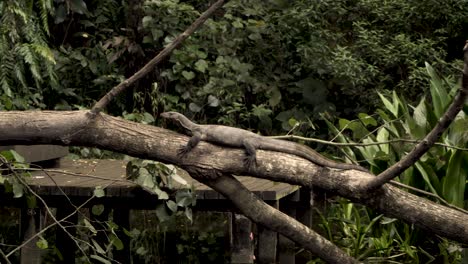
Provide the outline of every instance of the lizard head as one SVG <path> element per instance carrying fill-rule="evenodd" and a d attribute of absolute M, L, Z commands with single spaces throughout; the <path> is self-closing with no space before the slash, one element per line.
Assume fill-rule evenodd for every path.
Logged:
<path fill-rule="evenodd" d="M 160 115 L 163 118 L 171 120 L 177 123 L 187 130 L 192 130 L 193 128 L 196 124 L 195 124 L 192 122 L 186 117 L 184 115 L 177 112 L 165 112 Z"/>

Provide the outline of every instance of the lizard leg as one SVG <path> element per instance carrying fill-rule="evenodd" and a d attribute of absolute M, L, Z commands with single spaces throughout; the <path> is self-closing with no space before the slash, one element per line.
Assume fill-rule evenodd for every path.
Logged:
<path fill-rule="evenodd" d="M 256 165 L 256 143 L 251 140 L 245 139 L 243 142 L 246 154 L 247 154 L 244 160 L 245 165 L 250 169 L 254 168 Z"/>
<path fill-rule="evenodd" d="M 200 142 L 201 138 L 201 134 L 199 133 L 194 133 L 186 145 L 178 149 L 178 156 L 183 157 L 184 157 Z"/>

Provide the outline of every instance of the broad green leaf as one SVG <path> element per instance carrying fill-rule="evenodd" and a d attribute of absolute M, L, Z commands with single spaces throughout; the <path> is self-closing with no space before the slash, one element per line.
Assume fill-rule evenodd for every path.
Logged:
<path fill-rule="evenodd" d="M 142 246 L 140 247 L 136 250 L 136 253 L 141 256 L 143 256 L 147 254 L 149 252 Z"/>
<path fill-rule="evenodd" d="M 451 100 L 448 95 L 445 88 L 444 87 L 441 80 L 433 68 L 426 62 L 425 61 L 426 69 L 428 74 L 431 78 L 430 83 L 431 83 L 430 87 L 431 97 L 434 108 L 435 113 L 437 118 L 440 118 L 445 111 L 446 107 L 450 102 Z"/>
<path fill-rule="evenodd" d="M 96 255 L 90 255 L 90 258 L 97 260 L 105 264 L 112 264 L 112 262 L 100 256 Z"/>
<path fill-rule="evenodd" d="M 103 188 L 101 187 L 103 186 L 96 186 L 93 193 L 94 193 L 94 195 L 98 198 L 103 197 L 105 196 L 105 192 Z"/>
<path fill-rule="evenodd" d="M 167 211 L 166 206 L 163 204 L 159 204 L 156 208 L 156 215 L 161 222 L 163 222 L 169 220 L 171 218 L 168 212 Z"/>
<path fill-rule="evenodd" d="M 85 227 L 87 227 L 93 234 L 97 234 L 97 230 L 94 227 L 87 219 L 88 218 L 84 218 L 83 220 Z"/>
<path fill-rule="evenodd" d="M 326 121 L 327 126 L 332 132 L 334 134 L 339 135 L 337 136 L 337 140 L 338 142 L 347 143 L 348 141 L 348 140 L 343 134 L 339 134 L 340 132 L 331 122 L 324 118 L 325 123 Z M 356 158 L 355 154 L 350 147 L 343 147 L 339 149 L 346 154 L 346 158 L 347 160 L 350 158 L 354 160 L 356 160 Z"/>
<path fill-rule="evenodd" d="M 93 239 L 91 239 L 92 245 L 93 243 L 94 249 L 95 249 L 97 253 L 105 255 L 104 254 L 106 253 L 104 249 Z"/>
<path fill-rule="evenodd" d="M 215 107 L 219 106 L 219 104 L 220 102 L 218 98 L 212 95 L 209 95 L 208 98 L 208 105 L 211 107 Z"/>
<path fill-rule="evenodd" d="M 166 200 L 169 199 L 169 195 L 165 192 L 159 189 L 158 193 L 157 191 L 158 199 L 162 200 Z"/>
<path fill-rule="evenodd" d="M 410 132 L 412 137 L 416 139 L 423 138 L 426 134 L 427 129 L 429 124 L 427 117 L 428 115 L 425 101 L 425 97 L 423 97 L 420 101 L 420 103 L 414 108 L 412 122 L 413 120 L 415 124 L 414 128 L 410 126 L 411 130 Z"/>
<path fill-rule="evenodd" d="M 26 199 L 28 208 L 36 208 L 37 206 L 37 201 L 36 196 L 35 196 L 32 194 L 28 194 L 27 196 L 26 194 Z"/>
<path fill-rule="evenodd" d="M 41 249 L 47 249 L 48 247 L 48 241 L 46 240 L 41 236 L 40 236 L 38 241 L 36 242 L 36 246 Z"/>
<path fill-rule="evenodd" d="M 380 151 L 380 147 L 377 145 L 368 145 L 370 146 L 360 147 L 357 148 L 366 161 L 367 162 L 373 166 L 377 167 L 377 165 L 375 162 L 377 155 Z M 365 144 L 374 143 L 374 141 L 370 138 L 366 138 L 361 141 Z"/>
<path fill-rule="evenodd" d="M 423 162 L 418 161 L 414 164 L 418 170 L 423 178 L 426 184 L 429 188 L 432 193 L 439 195 L 438 188 L 437 186 L 439 185 L 437 177 L 434 172 L 430 166 L 424 166 Z M 436 185 L 436 187 L 433 186 L 433 183 L 434 177 L 437 182 L 434 182 L 434 185 Z"/>
<path fill-rule="evenodd" d="M 124 247 L 123 242 L 114 234 L 109 235 L 110 241 L 114 247 L 118 250 L 120 250 L 124 249 Z"/>
<path fill-rule="evenodd" d="M 182 71 L 182 73 L 183 77 L 187 80 L 191 80 L 195 77 L 195 73 L 191 71 Z"/>
<path fill-rule="evenodd" d="M 176 203 L 174 201 L 170 200 L 166 201 L 166 204 L 169 209 L 173 212 L 177 212 L 178 207 Z"/>
<path fill-rule="evenodd" d="M 463 146 L 467 141 L 468 143 L 468 118 L 464 113 L 460 113 L 459 116 L 461 116 L 459 119 L 457 115 L 457 117 L 450 126 L 449 131 L 447 135 L 447 140 L 446 142 L 451 145 Z"/>
<path fill-rule="evenodd" d="M 74 12 L 78 13 L 79 14 L 83 14 L 88 13 L 87 7 L 85 1 L 83 0 L 70 0 L 66 2 L 69 4 L 70 9 Z"/>
<path fill-rule="evenodd" d="M 200 112 L 202 108 L 198 105 L 194 103 L 190 103 L 189 106 L 190 111 L 195 112 L 195 113 Z"/>
<path fill-rule="evenodd" d="M 148 28 L 149 27 L 151 22 L 153 21 L 153 17 L 149 16 L 144 16 L 142 19 L 142 24 L 144 28 Z"/>
<path fill-rule="evenodd" d="M 55 24 L 59 24 L 66 20 L 67 15 L 67 12 L 65 6 L 65 4 L 59 4 L 55 11 L 55 17 L 54 22 Z"/>
<path fill-rule="evenodd" d="M 0 154 L 2 156 L 7 160 L 9 161 L 24 162 L 25 162 L 24 158 L 18 153 L 14 150 L 13 149 L 9 150 L 1 151 Z"/>
<path fill-rule="evenodd" d="M 196 198 L 192 191 L 193 190 L 187 189 L 180 189 L 182 190 L 178 190 L 175 195 L 175 199 L 178 206 L 183 207 L 191 206 L 195 206 L 196 202 Z"/>
<path fill-rule="evenodd" d="M 381 100 L 384 104 L 385 108 L 395 117 L 398 117 L 398 102 L 394 102 L 394 103 L 391 102 L 380 93 L 378 93 L 379 96 Z"/>
<path fill-rule="evenodd" d="M 205 72 L 208 67 L 208 63 L 204 60 L 201 59 L 199 60 L 195 63 L 195 69 L 203 73 L 205 73 Z"/>
<path fill-rule="evenodd" d="M 388 141 L 389 139 L 389 133 L 387 129 L 383 128 L 378 130 L 376 140 L 377 142 L 381 142 Z M 379 146 L 381 151 L 388 155 L 390 152 L 390 148 L 389 144 L 382 144 L 380 145 Z"/>
<path fill-rule="evenodd" d="M 359 113 L 361 114 L 357 114 L 362 123 L 363 122 L 365 126 L 371 125 L 372 126 L 377 126 L 377 122 L 373 117 L 368 115 L 369 114 L 363 113 Z"/>
<path fill-rule="evenodd" d="M 184 185 L 188 185 L 188 184 L 187 180 L 186 180 L 176 173 L 172 173 L 170 176 L 171 178 L 172 179 L 180 184 L 186 186 Z"/>
<path fill-rule="evenodd" d="M 16 182 L 12 184 L 13 190 L 14 198 L 19 198 L 23 196 L 24 192 L 24 188 L 22 184 Z"/>
<path fill-rule="evenodd" d="M 468 172 L 468 168 L 465 163 L 468 159 L 468 153 L 458 150 L 453 150 L 453 154 L 450 159 L 449 162 L 446 176 L 442 179 L 442 192 L 443 196 L 448 202 L 460 207 L 463 207 L 465 190 Z"/>
<path fill-rule="evenodd" d="M 236 20 L 232 22 L 232 25 L 236 28 L 242 28 L 245 26 L 238 20 Z"/>
<path fill-rule="evenodd" d="M 92 206 L 92 210 L 91 210 L 93 215 L 100 215 L 104 212 L 105 208 L 104 205 L 100 204 L 97 204 Z"/>
<path fill-rule="evenodd" d="M 270 91 L 269 105 L 272 107 L 274 107 L 280 103 L 282 96 L 280 91 L 278 87 L 274 86 Z"/>

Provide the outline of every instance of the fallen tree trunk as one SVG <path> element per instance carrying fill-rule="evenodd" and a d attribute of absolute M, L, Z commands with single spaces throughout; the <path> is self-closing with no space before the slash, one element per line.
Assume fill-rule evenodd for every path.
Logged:
<path fill-rule="evenodd" d="M 321 167 L 299 157 L 282 153 L 258 150 L 258 167 L 251 172 L 243 165 L 244 151 L 240 149 L 225 148 L 202 142 L 183 160 L 176 155 L 179 147 L 187 143 L 189 137 L 161 128 L 132 122 L 102 114 L 90 120 L 88 111 L 12 111 L 0 113 L 0 144 L 51 144 L 77 146 L 93 146 L 142 158 L 155 160 L 174 164 L 188 171 L 192 175 L 205 182 L 224 174 L 247 175 L 309 187 L 317 186 L 377 210 L 390 217 L 394 217 L 415 225 L 433 233 L 459 242 L 468 243 L 468 215 L 403 191 L 387 184 L 371 193 L 363 193 L 359 192 L 361 186 L 374 176 L 363 172 L 352 170 L 332 170 Z"/>

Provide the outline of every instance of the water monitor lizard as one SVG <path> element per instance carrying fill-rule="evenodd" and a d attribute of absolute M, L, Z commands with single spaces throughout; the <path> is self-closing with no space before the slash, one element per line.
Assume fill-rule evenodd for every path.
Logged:
<path fill-rule="evenodd" d="M 261 136 L 249 131 L 233 127 L 218 125 L 200 125 L 193 122 L 183 115 L 177 112 L 163 112 L 160 117 L 174 121 L 184 128 L 191 137 L 187 145 L 180 149 L 179 154 L 184 155 L 191 151 L 201 140 L 213 143 L 232 147 L 245 148 L 247 155 L 245 161 L 247 166 L 251 167 L 256 164 L 256 149 L 268 150 L 296 155 L 306 159 L 318 165 L 338 169 L 353 169 L 368 172 L 368 170 L 358 165 L 335 162 L 324 157 L 309 147 L 293 142 L 269 138 Z"/>

